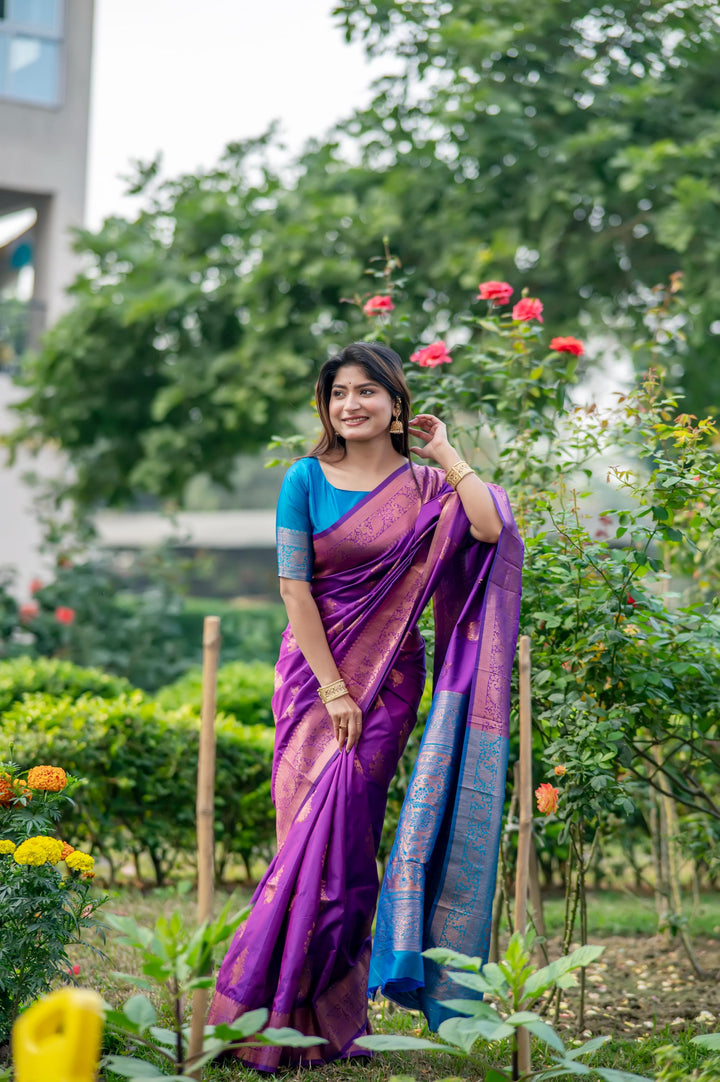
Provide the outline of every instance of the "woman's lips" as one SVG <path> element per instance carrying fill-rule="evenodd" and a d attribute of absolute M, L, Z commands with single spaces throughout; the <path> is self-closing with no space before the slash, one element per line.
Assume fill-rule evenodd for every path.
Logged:
<path fill-rule="evenodd" d="M 363 423 L 368 419 L 365 417 L 360 417 L 358 418 L 346 418 L 343 423 L 347 425 L 355 426 L 359 424 Z"/>

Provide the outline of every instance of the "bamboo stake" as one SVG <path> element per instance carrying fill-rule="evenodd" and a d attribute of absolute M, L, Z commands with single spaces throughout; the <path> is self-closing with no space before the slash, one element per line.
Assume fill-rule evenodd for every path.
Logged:
<path fill-rule="evenodd" d="M 531 718 L 530 655 L 530 637 L 525 635 L 520 637 L 519 646 L 519 765 L 517 775 L 519 781 L 517 869 L 516 873 L 514 930 L 524 936 L 526 932 L 529 870 L 533 815 L 532 804 L 532 741 Z M 514 1077 L 519 1077 L 530 1071 L 530 1033 L 521 1026 L 516 1032 L 517 1046 Z"/>
<path fill-rule="evenodd" d="M 198 758 L 198 779 L 196 805 L 198 886 L 197 907 L 197 921 L 199 925 L 212 919 L 214 880 L 214 798 L 215 776 L 215 725 L 217 674 L 220 646 L 220 619 L 216 616 L 206 616 L 203 625 L 203 657 L 201 723 Z M 205 1021 L 208 1002 L 208 989 L 196 989 L 193 993 L 191 1027 L 188 1056 L 190 1062 L 202 1053 Z M 190 1076 L 199 1079 L 202 1071 L 195 1071 Z"/>

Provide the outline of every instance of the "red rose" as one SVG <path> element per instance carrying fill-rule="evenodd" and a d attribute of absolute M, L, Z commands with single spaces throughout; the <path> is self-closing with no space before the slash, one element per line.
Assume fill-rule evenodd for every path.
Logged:
<path fill-rule="evenodd" d="M 76 613 L 75 610 L 69 607 L 60 606 L 55 609 L 54 615 L 57 621 L 62 624 L 70 626 L 74 622 Z"/>
<path fill-rule="evenodd" d="M 628 593 L 626 599 L 627 604 L 632 605 L 630 606 L 635 606 L 637 605 L 637 601 Z"/>
<path fill-rule="evenodd" d="M 380 314 L 394 310 L 394 306 L 392 299 L 389 295 L 377 295 L 368 299 L 363 308 L 363 312 L 367 315 L 371 315 Z"/>
<path fill-rule="evenodd" d="M 447 350 L 446 344 L 442 339 L 432 343 L 428 346 L 420 349 L 410 356 L 410 360 L 424 367 L 435 367 L 445 363 L 451 363 L 452 359 Z"/>
<path fill-rule="evenodd" d="M 512 311 L 512 318 L 517 321 L 529 321 L 535 319 L 542 324 L 543 321 L 542 316 L 543 306 L 541 301 L 535 298 L 523 298 L 515 304 Z"/>
<path fill-rule="evenodd" d="M 491 280 L 479 284 L 479 288 L 478 299 L 493 301 L 503 304 L 508 302 L 513 292 L 513 288 L 506 282 Z"/>
<path fill-rule="evenodd" d="M 39 578 L 33 578 L 30 583 L 29 586 L 30 593 L 34 595 L 38 591 L 43 588 L 44 584 Z"/>
<path fill-rule="evenodd" d="M 30 601 L 22 604 L 19 607 L 19 615 L 21 620 L 25 621 L 29 621 L 33 619 L 37 616 L 39 609 L 38 603 L 34 601 Z"/>
<path fill-rule="evenodd" d="M 579 340 L 571 336 L 565 337 L 556 337 L 551 340 L 550 345 L 550 349 L 560 352 L 567 352 L 579 357 L 585 353 L 584 344 Z"/>

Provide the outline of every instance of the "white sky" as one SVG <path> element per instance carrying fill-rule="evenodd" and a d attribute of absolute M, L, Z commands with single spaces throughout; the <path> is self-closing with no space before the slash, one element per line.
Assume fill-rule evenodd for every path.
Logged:
<path fill-rule="evenodd" d="M 95 228 L 106 214 L 128 212 L 119 175 L 129 173 L 129 159 L 149 160 L 161 149 L 167 176 L 214 165 L 226 143 L 260 134 L 277 117 L 290 148 L 297 150 L 308 137 L 323 134 L 333 122 L 369 100 L 369 82 L 387 66 L 381 60 L 369 66 L 360 45 L 348 46 L 331 16 L 332 0 L 96 0 L 94 61 L 89 156 L 87 224 Z"/>

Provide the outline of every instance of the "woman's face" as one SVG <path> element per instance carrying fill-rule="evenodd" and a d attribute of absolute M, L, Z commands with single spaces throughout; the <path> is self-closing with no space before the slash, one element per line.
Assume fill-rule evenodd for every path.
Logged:
<path fill-rule="evenodd" d="M 343 366 L 337 371 L 330 394 L 329 409 L 330 420 L 336 433 L 347 441 L 354 442 L 365 441 L 387 435 L 392 418 L 393 399 L 383 386 L 371 379 L 367 372 L 360 366 L 348 364 Z"/>

